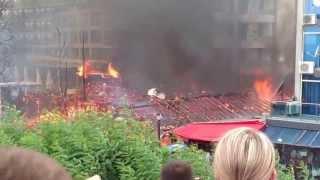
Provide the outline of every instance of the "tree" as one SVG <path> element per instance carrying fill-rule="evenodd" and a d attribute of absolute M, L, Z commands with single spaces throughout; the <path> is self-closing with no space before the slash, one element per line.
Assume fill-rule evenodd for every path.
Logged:
<path fill-rule="evenodd" d="M 14 4 L 12 0 L 0 0 L 0 82 L 5 81 L 8 77 L 9 70 L 12 65 L 12 59 L 13 41 L 14 39 L 13 32 L 10 26 L 10 17 L 8 16 L 9 12 L 9 9 L 13 7 Z"/>

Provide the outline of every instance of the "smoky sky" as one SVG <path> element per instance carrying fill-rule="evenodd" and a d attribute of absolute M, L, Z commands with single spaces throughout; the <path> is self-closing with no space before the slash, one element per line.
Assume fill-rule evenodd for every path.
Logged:
<path fill-rule="evenodd" d="M 234 13 L 233 3 L 216 3 L 220 0 L 107 0 L 105 4 L 105 18 L 112 30 L 113 52 L 113 60 L 122 72 L 123 78 L 128 86 L 142 90 L 155 87 L 167 92 L 181 91 L 186 92 L 196 90 L 209 90 L 215 93 L 241 92 L 252 89 L 253 83 L 256 79 L 269 77 L 273 79 L 274 87 L 277 87 L 287 79 L 288 74 L 292 73 L 293 57 L 281 51 L 294 53 L 294 32 L 281 36 L 287 36 L 286 42 L 277 43 L 277 39 L 279 26 L 285 26 L 288 22 L 294 22 L 294 17 L 274 18 L 271 42 L 264 48 L 254 50 L 256 55 L 247 55 L 251 49 L 240 48 L 249 28 L 241 23 L 240 12 Z M 259 25 L 257 31 L 263 31 L 264 25 Z M 294 9 L 294 3 L 291 8 Z"/>

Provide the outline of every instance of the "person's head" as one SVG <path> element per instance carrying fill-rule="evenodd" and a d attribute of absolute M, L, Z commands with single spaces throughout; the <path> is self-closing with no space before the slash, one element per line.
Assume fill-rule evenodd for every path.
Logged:
<path fill-rule="evenodd" d="M 192 177 L 193 175 L 191 166 L 185 162 L 181 161 L 173 161 L 171 162 L 170 162 L 163 167 L 161 171 L 161 180 L 192 180 Z"/>
<path fill-rule="evenodd" d="M 275 161 L 275 153 L 273 145 L 269 139 L 262 133 L 252 129 L 248 128 L 240 128 L 238 129 L 232 130 L 225 134 L 219 142 L 216 148 L 213 167 L 214 165 L 215 175 L 217 180 L 276 180 Z"/>
<path fill-rule="evenodd" d="M 71 176 L 67 172 L 67 171 L 56 162 L 48 157 L 39 153 L 29 150 L 18 148 L 8 148 L 2 147 L 0 150 L 1 159 L 0 157 L 0 179 L 3 180 L 72 180 Z"/>

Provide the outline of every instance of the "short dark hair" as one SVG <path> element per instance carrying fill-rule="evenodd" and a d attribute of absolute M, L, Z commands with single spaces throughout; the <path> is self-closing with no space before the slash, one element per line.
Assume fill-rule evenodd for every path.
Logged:
<path fill-rule="evenodd" d="M 0 147 L 0 153 L 1 157 L 0 160 L 0 179 L 3 180 L 72 180 L 71 176 L 70 176 L 66 170 L 55 161 L 47 156 L 37 152 L 20 148 L 14 148 Z"/>
<path fill-rule="evenodd" d="M 191 166 L 187 163 L 183 161 L 171 161 L 162 168 L 161 173 L 161 180 L 192 180 L 192 177 L 193 175 Z"/>

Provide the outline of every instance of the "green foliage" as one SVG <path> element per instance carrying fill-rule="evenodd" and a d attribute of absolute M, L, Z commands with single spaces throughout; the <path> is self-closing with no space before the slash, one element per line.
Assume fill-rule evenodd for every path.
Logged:
<path fill-rule="evenodd" d="M 1 122 L 0 139 L 2 144 L 10 144 L 10 145 L 17 141 L 23 136 L 26 129 L 25 128 L 21 115 L 22 114 L 13 107 L 5 107 L 5 110 L 1 118 L 0 119 Z M 2 143 L 3 142 L 8 142 L 6 143 Z"/>
<path fill-rule="evenodd" d="M 4 113 L 2 115 L 0 119 L 1 121 L 10 122 L 19 122 L 17 121 L 21 122 L 22 120 L 21 112 L 16 109 L 16 107 L 12 106 L 4 106 L 3 109 Z"/>
<path fill-rule="evenodd" d="M 280 152 L 276 151 L 276 161 L 277 175 L 279 180 L 292 180 L 294 179 L 294 175 L 293 170 L 292 168 L 287 168 L 279 163 L 280 162 L 280 158 L 279 153 Z"/>
<path fill-rule="evenodd" d="M 149 125 L 137 122 L 133 119 L 127 118 L 122 121 L 114 121 L 109 114 L 89 113 L 78 114 L 72 122 L 67 122 L 53 119 L 61 116 L 46 116 L 53 118 L 51 121 L 46 120 L 34 129 L 26 129 L 20 121 L 6 119 L 0 123 L 0 140 L 2 145 L 16 145 L 36 150 L 47 154 L 57 160 L 68 169 L 75 179 L 84 179 L 95 174 L 101 175 L 103 179 L 118 180 L 130 179 L 135 180 L 141 180 L 158 179 L 161 163 L 160 148 L 153 132 Z"/>
<path fill-rule="evenodd" d="M 57 114 L 50 114 L 45 116 L 45 121 L 32 129 L 25 128 L 20 113 L 13 108 L 9 108 L 7 113 L 1 118 L 0 127 L 0 141 L 2 145 L 14 145 L 28 148 L 45 153 L 58 161 L 69 170 L 75 180 L 81 180 L 99 173 L 103 180 L 154 180 L 159 179 L 160 171 L 162 165 L 171 160 L 183 160 L 188 162 L 192 165 L 195 176 L 199 177 L 203 180 L 212 180 L 213 178 L 211 165 L 205 157 L 205 153 L 193 147 L 177 151 L 171 155 L 167 148 L 160 148 L 155 134 L 150 124 L 142 123 L 130 118 L 129 114 L 125 115 L 124 118 L 113 119 L 111 115 L 102 113 L 79 113 L 72 120 L 66 121 Z M 285 169 L 279 166 L 279 180 L 292 180 L 292 173 Z"/>
<path fill-rule="evenodd" d="M 277 168 L 278 169 L 277 174 L 278 172 L 278 179 L 281 180 L 292 180 L 294 179 L 294 175 L 292 170 L 291 168 L 287 168 L 279 164 Z"/>

